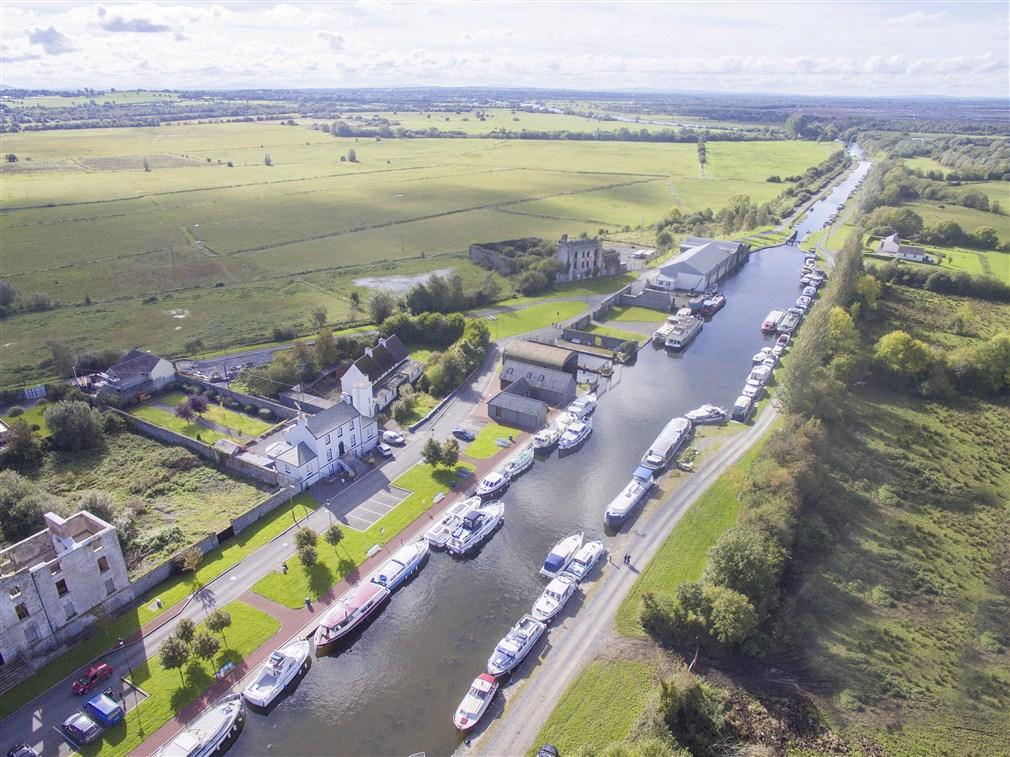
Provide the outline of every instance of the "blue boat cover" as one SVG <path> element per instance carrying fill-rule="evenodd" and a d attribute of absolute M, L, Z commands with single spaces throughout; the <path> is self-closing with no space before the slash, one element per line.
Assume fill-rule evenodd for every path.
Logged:
<path fill-rule="evenodd" d="M 652 479 L 654 472 L 653 470 L 644 466 L 638 466 L 634 472 L 633 477 L 645 481 L 649 481 Z"/>
<path fill-rule="evenodd" d="M 564 566 L 564 560 L 561 556 L 551 553 L 546 557 L 543 568 L 547 571 L 553 573 L 560 571 Z"/>

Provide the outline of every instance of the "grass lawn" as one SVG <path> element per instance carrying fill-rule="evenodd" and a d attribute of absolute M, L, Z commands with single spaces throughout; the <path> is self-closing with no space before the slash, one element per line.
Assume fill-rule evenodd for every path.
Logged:
<path fill-rule="evenodd" d="M 403 425 L 405 427 L 417 422 L 424 417 L 438 404 L 439 400 L 427 393 L 423 392 L 415 392 L 413 409 L 408 419 Z"/>
<path fill-rule="evenodd" d="M 128 638 L 143 625 L 170 609 L 188 596 L 200 586 L 208 583 L 291 526 L 295 518 L 299 520 L 317 507 L 318 503 L 306 494 L 302 493 L 243 531 L 237 536 L 205 555 L 194 574 L 177 574 L 155 587 L 143 597 L 139 604 L 114 620 L 104 629 L 96 629 L 95 633 L 63 655 L 37 671 L 32 677 L 0 696 L 0 719 L 6 716 L 114 645 L 118 638 Z M 162 599 L 162 609 L 153 606 L 154 598 Z"/>
<path fill-rule="evenodd" d="M 602 319 L 607 323 L 614 322 L 659 323 L 663 322 L 669 314 L 660 311 L 642 307 L 634 306 L 613 306 Z"/>
<path fill-rule="evenodd" d="M 104 733 L 101 740 L 81 750 L 82 755 L 126 755 L 159 728 L 173 718 L 177 712 L 196 699 L 216 681 L 214 672 L 228 662 L 240 667 L 245 657 L 257 649 L 280 629 L 280 621 L 241 601 L 232 601 L 222 608 L 231 615 L 232 624 L 223 634 L 222 649 L 212 661 L 194 660 L 181 671 L 164 669 L 156 657 L 133 669 L 131 680 L 150 696 L 134 710 L 130 711 L 124 721 Z M 197 631 L 206 630 L 201 623 Z"/>
<path fill-rule="evenodd" d="M 194 421 L 188 421 L 179 417 L 173 412 L 152 404 L 142 404 L 128 411 L 133 415 L 141 419 L 183 435 L 210 445 L 221 439 L 232 439 L 227 434 L 201 426 Z"/>
<path fill-rule="evenodd" d="M 200 414 L 204 418 L 214 423 L 232 430 L 234 434 L 228 435 L 213 429 L 204 428 L 194 421 L 187 421 L 175 415 L 173 408 L 187 396 L 181 391 L 172 391 L 157 396 L 139 405 L 130 412 L 136 416 L 193 438 L 199 433 L 201 440 L 211 444 L 221 438 L 230 438 L 238 442 L 257 436 L 270 428 L 273 424 L 264 421 L 260 418 L 226 408 L 210 401 L 206 411 Z"/>
<path fill-rule="evenodd" d="M 723 533 L 736 522 L 739 506 L 737 495 L 744 476 L 764 446 L 767 435 L 718 478 L 701 496 L 676 525 L 664 543 L 637 580 L 617 611 L 615 621 L 617 631 L 623 635 L 645 637 L 639 622 L 642 593 L 647 591 L 670 595 L 680 583 L 699 579 L 706 565 L 708 551 Z"/>
<path fill-rule="evenodd" d="M 613 293 L 634 282 L 637 277 L 632 273 L 625 273 L 620 275 L 554 285 L 548 290 L 538 295 L 530 296 L 521 296 L 494 303 L 495 306 L 513 307 L 539 303 L 546 299 L 572 298 Z"/>
<path fill-rule="evenodd" d="M 946 220 L 957 222 L 966 233 L 974 233 L 977 228 L 984 226 L 990 226 L 996 230 L 1000 243 L 1010 242 L 1010 216 L 1004 215 L 998 215 L 988 212 L 949 203 L 939 203 L 927 201 L 920 201 L 906 205 L 922 217 L 926 225 L 932 226 Z"/>
<path fill-rule="evenodd" d="M 448 493 L 460 479 L 453 470 L 418 464 L 391 484 L 413 492 L 365 532 L 343 526 L 344 538 L 335 548 L 323 542 L 318 545 L 319 561 L 308 571 L 294 556 L 288 560 L 288 574 L 277 571 L 264 577 L 254 585 L 253 591 L 281 605 L 293 608 L 300 608 L 306 595 L 316 599 L 328 592 L 340 579 L 358 580 L 356 568 L 367 559 L 367 550 L 375 544 L 389 544 L 420 515 L 432 506 L 434 497 L 441 492 Z M 461 462 L 459 466 L 472 471 L 473 466 Z"/>
<path fill-rule="evenodd" d="M 616 338 L 625 341 L 632 341 L 638 343 L 649 338 L 645 335 L 618 328 L 596 323 L 591 323 L 582 330 L 589 333 Z"/>
<path fill-rule="evenodd" d="M 434 349 L 419 348 L 411 350 L 410 355 L 411 359 L 420 363 L 425 364 L 435 351 Z"/>
<path fill-rule="evenodd" d="M 474 459 L 486 459 L 492 457 L 503 449 L 496 444 L 498 438 L 507 438 L 516 434 L 516 429 L 501 425 L 492 421 L 486 424 L 477 435 L 476 439 L 463 449 L 462 453 Z"/>
<path fill-rule="evenodd" d="M 554 708 L 550 717 L 536 738 L 529 754 L 533 755 L 540 744 L 550 743 L 556 746 L 561 754 L 578 754 L 582 748 L 591 748 L 595 755 L 614 742 L 625 740 L 657 686 L 657 674 L 652 666 L 640 661 L 593 661 L 581 672 Z"/>
<path fill-rule="evenodd" d="M 31 408 L 26 408 L 22 414 L 16 417 L 12 417 L 9 410 L 5 419 L 9 425 L 13 425 L 17 420 L 24 420 L 30 427 L 35 426 L 40 427 L 35 433 L 38 438 L 44 438 L 50 435 L 50 430 L 44 419 L 44 411 L 50 406 L 46 403 L 33 405 Z"/>
<path fill-rule="evenodd" d="M 499 340 L 545 328 L 556 322 L 562 321 L 580 314 L 586 309 L 586 305 L 579 301 L 559 301 L 531 305 L 520 310 L 493 314 L 494 322 L 485 317 L 492 339 Z"/>
<path fill-rule="evenodd" d="M 256 437 L 275 425 L 243 412 L 238 412 L 210 402 L 207 409 L 202 415 L 209 420 L 238 432 L 244 438 Z"/>

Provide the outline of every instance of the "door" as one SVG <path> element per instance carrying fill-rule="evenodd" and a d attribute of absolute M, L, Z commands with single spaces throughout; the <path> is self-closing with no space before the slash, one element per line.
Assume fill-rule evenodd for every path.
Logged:
<path fill-rule="evenodd" d="M 345 453 L 345 445 L 343 441 L 340 441 L 338 447 L 338 455 L 342 458 Z"/>

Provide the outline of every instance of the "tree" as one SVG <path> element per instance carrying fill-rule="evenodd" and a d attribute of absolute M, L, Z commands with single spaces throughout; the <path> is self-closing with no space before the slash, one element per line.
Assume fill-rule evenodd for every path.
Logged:
<path fill-rule="evenodd" d="M 272 159 L 270 153 L 265 153 L 264 156 L 264 164 L 269 167 L 273 165 L 272 163 Z"/>
<path fill-rule="evenodd" d="M 17 296 L 17 290 L 6 281 L 0 281 L 0 308 L 6 308 L 13 304 Z"/>
<path fill-rule="evenodd" d="M 16 154 L 12 153 L 7 153 L 5 156 L 6 162 L 13 163 L 18 161 Z"/>
<path fill-rule="evenodd" d="M 197 546 L 193 545 L 186 549 L 179 557 L 179 566 L 182 571 L 191 573 L 195 572 L 203 556 L 201 551 Z"/>
<path fill-rule="evenodd" d="M 50 341 L 48 344 L 52 358 L 53 369 L 59 376 L 66 377 L 72 376 L 76 360 L 75 356 L 68 346 L 60 342 Z"/>
<path fill-rule="evenodd" d="M 895 330 L 881 337 L 875 348 L 875 356 L 894 372 L 900 375 L 913 378 L 924 375 L 928 369 L 931 361 L 931 354 L 926 344 L 913 338 L 906 332 L 902 330 Z"/>
<path fill-rule="evenodd" d="M 233 623 L 230 614 L 226 611 L 219 608 L 212 611 L 208 616 L 204 624 L 212 633 L 219 633 L 226 644 L 227 642 L 224 632 Z"/>
<path fill-rule="evenodd" d="M 143 160 L 143 168 L 145 172 L 150 172 L 151 168 L 148 161 L 146 157 Z"/>
<path fill-rule="evenodd" d="M 44 418 L 51 431 L 51 441 L 58 448 L 73 452 L 94 448 L 104 444 L 104 425 L 101 413 L 84 402 L 78 401 L 61 401 L 45 409 Z"/>
<path fill-rule="evenodd" d="M 200 338 L 194 338 L 186 341 L 184 345 L 184 351 L 189 355 L 194 355 L 200 352 L 204 349 L 204 341 Z"/>
<path fill-rule="evenodd" d="M 443 451 L 441 445 L 433 438 L 429 436 L 422 449 L 422 458 L 425 463 L 432 466 L 437 466 L 442 460 Z"/>
<path fill-rule="evenodd" d="M 318 553 L 315 547 L 310 545 L 306 545 L 299 549 L 298 552 L 299 559 L 303 566 L 310 569 L 318 560 Z"/>
<path fill-rule="evenodd" d="M 372 298 L 369 305 L 369 309 L 372 323 L 380 324 L 392 315 L 396 309 L 396 301 L 391 295 L 385 292 L 378 292 Z"/>
<path fill-rule="evenodd" d="M 175 408 L 175 415 L 178 417 L 188 421 L 192 419 L 194 415 L 193 406 L 189 398 L 187 398 L 180 401 Z"/>
<path fill-rule="evenodd" d="M 307 546 L 315 546 L 318 540 L 318 536 L 317 532 L 310 528 L 305 527 L 297 529 L 295 539 L 296 548 L 300 549 Z"/>
<path fill-rule="evenodd" d="M 714 585 L 705 585 L 703 592 L 709 607 L 709 617 L 708 630 L 711 637 L 721 644 L 732 646 L 746 640 L 754 631 L 758 623 L 758 615 L 745 595 L 724 586 Z"/>
<path fill-rule="evenodd" d="M 201 393 L 192 395 L 189 399 L 189 402 L 194 413 L 202 413 L 206 411 L 208 406 L 208 399 L 206 395 Z"/>
<path fill-rule="evenodd" d="M 448 468 L 452 468 L 458 463 L 460 451 L 459 442 L 454 437 L 445 442 L 442 448 L 441 464 Z"/>
<path fill-rule="evenodd" d="M 391 411 L 392 417 L 400 426 L 404 426 L 411 419 L 414 407 L 414 402 L 412 398 L 401 397 L 392 404 Z"/>
<path fill-rule="evenodd" d="M 181 683 L 185 686 L 185 679 L 183 675 L 182 669 L 188 660 L 190 653 L 190 648 L 186 643 L 173 634 L 168 636 L 163 642 L 160 648 L 159 653 L 160 662 L 162 667 L 167 670 L 176 669 L 180 669 L 180 675 Z"/>
<path fill-rule="evenodd" d="M 13 424 L 7 436 L 7 442 L 0 460 L 1 464 L 20 470 L 27 470 L 36 466 L 42 461 L 43 449 L 28 423 L 23 419 L 18 419 Z"/>
<path fill-rule="evenodd" d="M 193 654 L 199 659 L 210 660 L 217 654 L 221 646 L 221 642 L 209 633 L 203 630 L 193 638 L 191 649 Z"/>
<path fill-rule="evenodd" d="M 322 328 L 319 332 L 314 345 L 316 360 L 320 367 L 325 368 L 336 364 L 340 358 L 340 352 L 332 332 L 329 328 Z"/>
<path fill-rule="evenodd" d="M 855 283 L 855 288 L 856 294 L 861 302 L 871 311 L 876 310 L 882 291 L 882 286 L 879 280 L 875 277 L 868 274 L 864 274 L 857 279 Z"/>
<path fill-rule="evenodd" d="M 182 618 L 178 622 L 174 631 L 175 636 L 186 644 L 191 644 L 196 633 L 196 625 L 190 618 Z"/>
<path fill-rule="evenodd" d="M 87 490 L 80 495 L 77 502 L 78 509 L 89 512 L 111 524 L 115 518 L 117 510 L 117 505 L 115 497 L 107 492 L 98 490 Z"/>
<path fill-rule="evenodd" d="M 343 532 L 339 524 L 333 522 L 324 532 L 323 537 L 326 542 L 335 548 L 342 540 L 344 536 Z"/>
<path fill-rule="evenodd" d="M 17 542 L 39 531 L 43 515 L 49 509 L 49 503 L 43 493 L 38 490 L 32 482 L 11 470 L 1 470 L 0 475 L 0 534 L 6 542 Z"/>
<path fill-rule="evenodd" d="M 973 235 L 978 244 L 985 249 L 995 249 L 999 244 L 999 238 L 995 229 L 990 226 L 980 226 L 975 231 Z"/>
<path fill-rule="evenodd" d="M 778 581 L 785 559 L 784 550 L 767 535 L 758 531 L 735 527 L 726 532 L 709 551 L 708 562 L 704 577 L 706 583 L 721 585 L 740 593 L 749 599 L 761 618 L 765 617 L 777 600 Z"/>
<path fill-rule="evenodd" d="M 327 309 L 322 306 L 317 306 L 312 309 L 311 317 L 314 325 L 317 330 L 321 329 L 326 325 L 327 317 Z"/>
<path fill-rule="evenodd" d="M 836 355 L 842 353 L 851 353 L 857 351 L 859 344 L 859 335 L 852 318 L 842 307 L 836 305 L 829 311 L 827 328 L 828 340 L 828 349 L 831 354 Z"/>

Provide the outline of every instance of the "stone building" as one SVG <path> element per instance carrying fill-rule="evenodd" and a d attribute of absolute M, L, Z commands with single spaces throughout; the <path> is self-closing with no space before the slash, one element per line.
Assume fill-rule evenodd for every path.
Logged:
<path fill-rule="evenodd" d="M 603 273 L 604 265 L 603 247 L 599 239 L 569 239 L 568 234 L 563 234 L 557 245 L 556 259 L 562 268 L 555 280 L 559 282 L 569 282 L 598 276 Z"/>
<path fill-rule="evenodd" d="M 115 612 L 134 597 L 126 565 L 114 527 L 91 513 L 82 511 L 65 519 L 53 513 L 46 513 L 44 517 L 45 529 L 0 552 L 0 666 L 20 658 L 41 657 L 85 632 L 95 621 L 97 615 Z"/>

